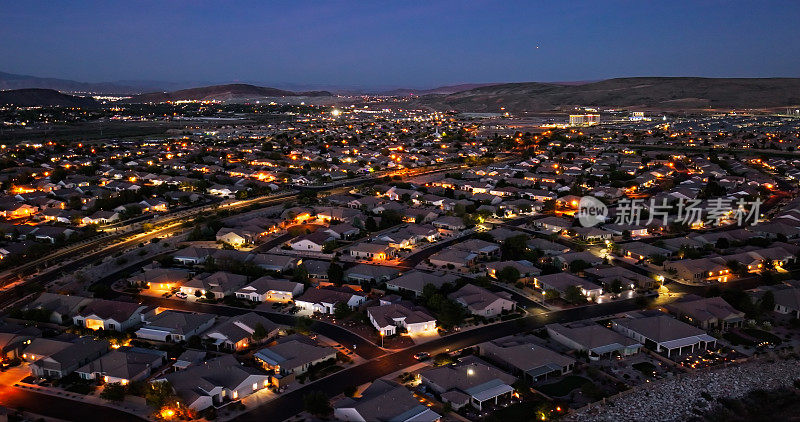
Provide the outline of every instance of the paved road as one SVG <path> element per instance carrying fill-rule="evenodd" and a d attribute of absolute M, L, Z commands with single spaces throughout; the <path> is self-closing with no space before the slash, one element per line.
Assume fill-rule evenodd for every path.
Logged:
<path fill-rule="evenodd" d="M 279 324 L 294 326 L 298 318 L 297 316 L 256 310 L 249 310 L 224 306 L 149 296 L 140 296 L 139 299 L 142 304 L 188 311 L 201 312 L 225 316 L 233 316 L 240 315 L 250 312 L 256 312 Z M 355 346 L 355 353 L 366 359 L 371 359 L 387 353 L 371 342 L 342 327 L 320 321 L 315 320 L 310 329 L 351 349 Z"/>
<path fill-rule="evenodd" d="M 490 340 L 539 328 L 551 323 L 561 323 L 604 316 L 639 309 L 634 300 L 621 301 L 559 311 L 549 312 L 460 332 L 397 352 L 384 355 L 357 366 L 347 368 L 330 376 L 319 382 L 305 385 L 282 395 L 238 417 L 235 421 L 281 421 L 289 418 L 303 410 L 303 395 L 316 390 L 322 391 L 330 397 L 340 394 L 347 386 L 357 386 L 377 379 L 417 363 L 412 355 L 424 351 L 433 355 L 447 351 L 454 351 Z"/>

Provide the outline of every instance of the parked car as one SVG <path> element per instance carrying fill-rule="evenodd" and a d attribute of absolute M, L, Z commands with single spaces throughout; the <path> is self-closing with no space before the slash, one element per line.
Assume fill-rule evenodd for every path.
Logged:
<path fill-rule="evenodd" d="M 175 296 L 181 299 L 187 299 L 188 295 L 185 293 L 181 292 L 177 292 L 176 294 L 175 292 Z"/>
<path fill-rule="evenodd" d="M 430 354 L 427 352 L 421 352 L 414 354 L 414 358 L 420 361 L 422 361 L 426 360 L 430 358 Z"/>

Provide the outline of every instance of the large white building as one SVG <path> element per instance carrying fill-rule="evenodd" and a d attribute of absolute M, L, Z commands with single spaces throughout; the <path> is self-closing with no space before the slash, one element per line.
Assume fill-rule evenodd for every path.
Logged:
<path fill-rule="evenodd" d="M 569 126 L 590 126 L 599 124 L 600 120 L 600 114 L 583 114 L 579 115 L 569 115 Z"/>

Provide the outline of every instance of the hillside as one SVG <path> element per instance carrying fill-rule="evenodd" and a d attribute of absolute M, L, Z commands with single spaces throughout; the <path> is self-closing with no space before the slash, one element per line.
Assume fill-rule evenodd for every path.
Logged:
<path fill-rule="evenodd" d="M 142 92 L 140 88 L 116 83 L 89 83 L 57 78 L 45 78 L 26 75 L 22 75 L 0 72 L 0 90 L 13 90 L 33 88 L 46 89 L 68 92 L 85 92 L 115 94 L 130 94 Z"/>
<path fill-rule="evenodd" d="M 721 109 L 766 108 L 800 104 L 800 78 L 703 78 L 681 77 L 642 77 L 638 78 L 620 78 L 582 84 L 542 83 L 514 83 L 486 86 L 447 95 L 427 96 L 420 99 L 421 103 L 435 108 L 477 112 L 497 112 L 502 107 L 510 111 L 542 111 L 567 108 L 572 106 L 625 107 L 670 110 L 708 108 Z"/>
<path fill-rule="evenodd" d="M 79 97 L 61 93 L 55 90 L 49 89 L 24 89 L 0 91 L 0 104 L 5 105 L 11 104 L 24 107 L 41 106 L 62 106 L 71 107 L 92 108 L 98 106 L 98 102 L 91 98 L 87 97 Z"/>
<path fill-rule="evenodd" d="M 201 101 L 206 100 L 228 101 L 237 100 L 266 98 L 283 97 L 311 96 L 315 97 L 324 96 L 331 96 L 332 94 L 326 91 L 295 92 L 282 90 L 274 88 L 257 86 L 245 84 L 227 84 L 187 89 L 170 92 L 161 92 L 136 95 L 126 100 L 126 102 L 133 103 L 153 103 L 170 101 L 191 100 Z"/>
<path fill-rule="evenodd" d="M 489 83 L 474 83 L 472 84 L 467 84 L 451 85 L 428 89 L 412 89 L 400 88 L 387 91 L 378 92 L 379 95 L 394 96 L 420 95 L 439 94 L 450 94 L 498 84 Z"/>

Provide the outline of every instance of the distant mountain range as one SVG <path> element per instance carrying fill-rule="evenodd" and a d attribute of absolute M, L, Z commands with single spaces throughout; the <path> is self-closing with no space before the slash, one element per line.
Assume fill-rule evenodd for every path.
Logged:
<path fill-rule="evenodd" d="M 770 108 L 800 104 L 800 78 L 707 78 L 685 77 L 635 77 L 631 78 L 619 78 L 579 84 L 553 83 L 514 83 L 484 86 L 446 95 L 428 95 L 420 99 L 421 103 L 437 109 L 450 109 L 475 112 L 499 112 L 503 106 L 507 111 L 541 111 L 570 108 L 574 106 L 587 106 L 629 108 L 633 107 L 659 109 L 690 109 L 717 108 L 721 109 Z"/>
<path fill-rule="evenodd" d="M 800 105 L 800 78 L 707 78 L 685 77 L 635 77 L 592 81 L 565 82 L 485 83 L 451 85 L 428 89 L 392 89 L 380 91 L 335 91 L 355 95 L 367 92 L 375 94 L 401 97 L 413 94 L 420 97 L 413 100 L 416 104 L 442 110 L 454 110 L 475 112 L 524 111 L 568 110 L 578 106 L 672 110 L 773 108 Z M 329 90 L 305 91 L 302 85 L 291 85 L 291 90 L 240 83 L 186 88 L 186 84 L 151 81 L 123 81 L 119 83 L 89 83 L 53 78 L 42 78 L 0 72 L 0 90 L 17 90 L 0 92 L 1 103 L 13 103 L 27 106 L 48 105 L 96 106 L 97 102 L 87 97 L 74 97 L 57 92 L 101 93 L 131 96 L 125 102 L 140 103 L 188 100 L 250 101 L 281 97 L 309 97 L 324 98 L 332 95 Z M 198 81 L 195 86 L 204 84 Z"/>
<path fill-rule="evenodd" d="M 44 78 L 26 75 L 22 75 L 0 72 L 0 90 L 11 90 L 32 88 L 49 89 L 65 92 L 73 92 L 115 94 L 125 95 L 144 92 L 146 90 L 154 90 L 159 88 L 150 87 L 143 90 L 144 87 L 118 83 L 89 83 L 57 78 Z"/>
<path fill-rule="evenodd" d="M 11 104 L 24 107 L 47 106 L 57 106 L 72 107 L 91 108 L 96 107 L 100 104 L 91 97 L 82 97 L 64 94 L 52 89 L 44 89 L 32 88 L 26 89 L 0 91 L 0 105 L 9 105 Z"/>
<path fill-rule="evenodd" d="M 487 86 L 498 85 L 495 83 L 474 83 L 472 84 L 464 84 L 444 86 L 430 89 L 408 89 L 402 88 L 376 92 L 380 95 L 393 96 L 400 96 L 417 95 L 419 96 L 433 94 L 451 94 Z"/>
<path fill-rule="evenodd" d="M 160 92 L 135 95 L 124 101 L 131 103 L 144 103 L 189 100 L 194 100 L 198 101 L 211 100 L 226 101 L 270 98 L 279 97 L 296 97 L 300 96 L 319 97 L 332 96 L 331 92 L 325 91 L 294 92 L 268 87 L 263 87 L 245 84 L 229 84 L 225 85 L 218 85 L 180 90 L 171 92 Z"/>

